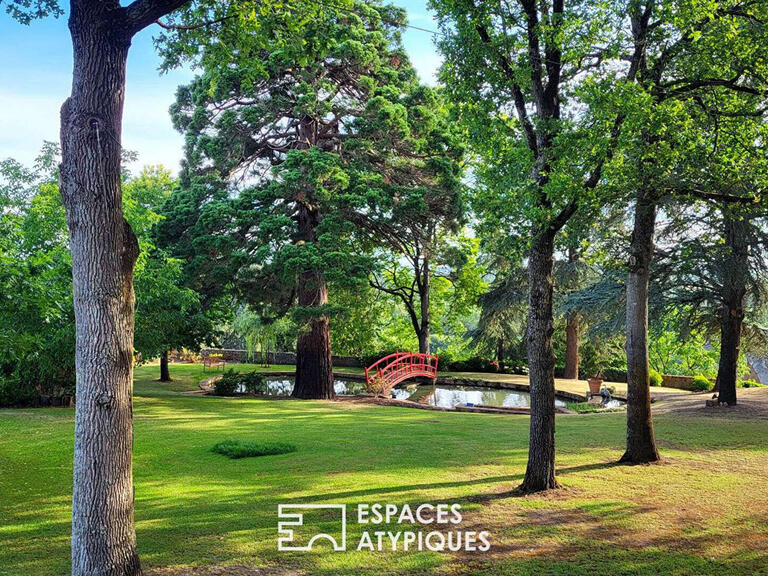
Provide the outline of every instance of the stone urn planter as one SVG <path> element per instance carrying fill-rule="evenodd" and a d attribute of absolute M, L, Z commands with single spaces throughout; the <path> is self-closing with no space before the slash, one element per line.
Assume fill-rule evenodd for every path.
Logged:
<path fill-rule="evenodd" d="M 599 395 L 601 391 L 603 381 L 602 377 L 594 376 L 588 379 L 589 391 L 591 395 Z"/>

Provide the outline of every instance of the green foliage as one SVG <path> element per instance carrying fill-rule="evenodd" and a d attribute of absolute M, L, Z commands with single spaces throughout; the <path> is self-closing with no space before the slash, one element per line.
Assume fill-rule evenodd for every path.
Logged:
<path fill-rule="evenodd" d="M 580 365 L 580 372 L 584 378 L 596 376 L 612 380 L 606 374 L 615 374 L 619 376 L 615 381 L 626 381 L 626 356 L 624 351 L 622 338 L 616 337 L 593 335 L 594 336 L 581 344 L 580 349 L 581 360 Z"/>
<path fill-rule="evenodd" d="M 593 413 L 602 411 L 606 410 L 599 404 L 596 404 L 588 402 L 566 402 L 566 408 L 574 412 L 582 414 L 583 413 Z"/>
<path fill-rule="evenodd" d="M 351 244 L 355 226 L 345 214 L 352 200 L 370 193 L 380 178 L 398 179 L 400 167 L 384 152 L 392 146 L 405 147 L 410 153 L 421 154 L 426 138 L 410 129 L 406 105 L 415 97 L 415 75 L 400 44 L 399 32 L 404 12 L 375 3 L 352 0 L 341 4 L 292 3 L 227 19 L 208 36 L 181 31 L 169 32 L 164 39 L 169 65 L 190 57 L 202 72 L 189 86 L 181 87 L 172 112 L 176 126 L 186 134 L 186 163 L 181 187 L 167 203 L 161 231 L 161 241 L 186 262 L 186 275 L 205 300 L 235 289 L 265 324 L 291 310 L 299 329 L 316 317 L 333 315 L 341 310 L 322 301 L 297 303 L 297 297 L 312 291 L 315 284 L 327 281 L 334 288 L 354 289 L 366 285 L 370 258 Z M 235 42 L 239 50 L 221 50 Z"/>
<path fill-rule="evenodd" d="M 447 363 L 442 366 L 443 370 L 477 372 L 487 372 L 492 373 L 501 371 L 498 361 L 494 359 L 480 356 L 474 356 L 464 360 Z"/>
<path fill-rule="evenodd" d="M 693 380 L 691 384 L 691 389 L 694 391 L 709 391 L 713 389 L 714 385 L 710 379 L 705 376 L 701 375 L 696 375 Z"/>
<path fill-rule="evenodd" d="M 39 395 L 35 389 L 25 381 L 21 382 L 16 374 L 0 378 L 0 407 L 19 407 L 28 406 L 34 404 Z"/>
<path fill-rule="evenodd" d="M 72 297 L 71 262 L 65 213 L 58 189 L 58 145 L 46 143 L 34 166 L 29 170 L 11 159 L 0 162 L 0 388 L 0 402 L 22 404 L 39 395 L 73 395 L 75 385 L 75 327 Z M 125 215 L 137 234 L 142 252 L 136 268 L 136 347 L 147 359 L 173 347 L 195 348 L 211 329 L 211 324 L 202 313 L 197 294 L 181 286 L 181 264 L 153 247 L 153 228 L 160 220 L 158 210 L 170 193 L 173 183 L 169 173 L 161 168 L 148 168 L 124 184 L 123 205 Z"/>
<path fill-rule="evenodd" d="M 210 39 L 191 31 L 169 31 L 161 41 L 170 66 L 189 57 L 202 72 L 190 85 L 180 88 L 172 113 L 176 126 L 186 135 L 186 163 L 181 186 L 167 204 L 161 230 L 162 243 L 185 261 L 188 279 L 205 300 L 234 288 L 265 326 L 288 311 L 299 330 L 316 317 L 329 316 L 339 349 L 357 356 L 405 339 L 385 326 L 380 339 L 374 324 L 351 320 L 360 313 L 384 308 L 371 297 L 367 278 L 377 262 L 397 262 L 406 269 L 396 280 L 375 275 L 396 298 L 402 291 L 407 324 L 421 311 L 413 293 L 400 285 L 426 266 L 430 273 L 440 268 L 451 280 L 435 280 L 432 290 L 441 322 L 452 322 L 457 316 L 444 313 L 447 306 L 466 309 L 478 277 L 461 239 L 441 240 L 458 232 L 463 212 L 460 162 L 463 152 L 438 90 L 419 86 L 399 39 L 405 12 L 382 3 L 348 0 L 333 4 L 291 3 L 225 20 Z M 305 287 L 321 280 L 329 284 L 329 303 L 297 302 Z M 238 51 L 221 50 L 237 42 Z"/>
<path fill-rule="evenodd" d="M 218 380 L 214 384 L 214 393 L 219 396 L 232 396 L 238 393 L 259 394 L 265 394 L 267 391 L 266 381 L 263 375 L 257 372 L 238 373 L 230 369 Z"/>
<path fill-rule="evenodd" d="M 234 440 L 229 439 L 216 444 L 211 449 L 213 452 L 227 456 L 232 459 L 240 459 L 242 458 L 284 454 L 296 451 L 296 446 L 291 444 L 279 442 L 265 442 Z"/>
<path fill-rule="evenodd" d="M 369 286 L 364 286 L 359 289 L 347 289 L 340 287 L 329 295 L 331 304 L 342 310 L 331 318 L 331 339 L 336 354 L 361 358 L 368 358 L 379 355 L 383 350 L 396 349 L 409 350 L 412 346 L 412 328 L 394 320 L 397 316 L 403 317 L 404 312 L 397 302 L 382 298 L 380 294 Z M 397 332 L 401 327 L 404 331 L 401 335 Z"/>
<path fill-rule="evenodd" d="M 71 291 L 71 269 L 64 210 L 58 193 L 56 165 L 57 147 L 46 143 L 33 169 L 27 169 L 12 160 L 0 162 L 0 390 L 0 404 L 24 405 L 39 395 L 72 395 L 75 384 L 74 347 L 74 316 Z"/>
<path fill-rule="evenodd" d="M 290 350 L 295 348 L 297 332 L 297 327 L 290 317 L 285 317 L 277 319 L 271 318 L 262 318 L 247 307 L 243 307 L 237 314 L 233 326 L 235 333 L 244 339 L 247 352 L 251 361 L 255 358 L 256 352 L 260 354 L 262 363 L 266 365 L 269 361 L 269 354 L 278 351 Z"/>
<path fill-rule="evenodd" d="M 65 14 L 57 0 L 0 0 L 0 8 L 5 8 L 5 12 L 22 24 L 28 25 L 34 20 L 41 19 L 50 16 L 59 17 Z"/>
<path fill-rule="evenodd" d="M 179 260 L 168 257 L 163 251 L 153 250 L 149 255 L 145 255 L 144 264 L 137 274 L 135 282 L 136 300 L 135 338 L 134 345 L 135 349 L 140 352 L 145 360 L 157 357 L 167 350 L 185 348 L 196 351 L 209 339 L 213 331 L 212 322 L 202 309 L 199 295 L 192 290 L 183 286 L 182 264 Z"/>
<path fill-rule="evenodd" d="M 759 388 L 766 387 L 766 385 L 751 379 L 745 379 L 738 382 L 738 387 L 743 388 Z"/>
<path fill-rule="evenodd" d="M 649 342 L 649 359 L 651 367 L 659 372 L 667 374 L 688 375 L 703 374 L 714 377 L 718 370 L 719 345 L 710 345 L 705 335 L 701 331 L 696 331 L 687 333 L 673 328 L 674 324 L 674 313 L 667 314 L 665 319 L 669 322 L 668 327 L 652 329 Z"/>
<path fill-rule="evenodd" d="M 650 386 L 654 387 L 658 387 L 662 385 L 663 381 L 663 376 L 657 371 L 653 369 L 649 369 L 649 382 Z"/>

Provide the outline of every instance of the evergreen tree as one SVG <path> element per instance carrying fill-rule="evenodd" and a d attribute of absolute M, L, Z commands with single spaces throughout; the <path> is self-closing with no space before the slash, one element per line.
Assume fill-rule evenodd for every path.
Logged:
<path fill-rule="evenodd" d="M 204 72 L 189 86 L 181 88 L 173 111 L 176 124 L 186 135 L 186 164 L 179 193 L 169 203 L 162 234 L 168 243 L 180 243 L 178 255 L 187 261 L 192 282 L 207 296 L 234 288 L 254 308 L 292 309 L 299 326 L 295 397 L 329 398 L 333 396 L 328 294 L 329 283 L 349 287 L 366 281 L 371 259 L 359 251 L 361 232 L 382 240 L 381 227 L 397 225 L 433 245 L 436 227 L 441 220 L 453 226 L 459 215 L 458 157 L 461 149 L 446 133 L 446 121 L 434 91 L 420 87 L 399 41 L 405 12 L 390 6 L 358 1 L 323 7 L 296 32 L 284 20 L 305 14 L 261 19 L 259 30 L 241 30 L 242 22 L 222 23 L 223 32 L 238 38 L 239 48 L 228 60 L 206 57 L 215 47 L 204 47 L 198 61 Z M 426 225 L 426 233 L 415 223 Z"/>

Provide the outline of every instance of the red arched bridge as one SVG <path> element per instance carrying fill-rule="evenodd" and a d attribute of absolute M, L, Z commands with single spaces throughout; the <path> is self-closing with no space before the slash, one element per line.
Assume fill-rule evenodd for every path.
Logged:
<path fill-rule="evenodd" d="M 369 384 L 375 379 L 382 383 L 382 392 L 386 392 L 401 382 L 414 377 L 425 377 L 430 378 L 434 381 L 437 375 L 438 357 L 433 355 L 422 353 L 411 353 L 400 352 L 384 357 L 365 369 L 366 380 Z"/>

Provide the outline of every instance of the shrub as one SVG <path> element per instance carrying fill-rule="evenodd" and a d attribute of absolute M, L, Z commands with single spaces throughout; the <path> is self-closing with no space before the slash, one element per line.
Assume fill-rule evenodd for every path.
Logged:
<path fill-rule="evenodd" d="M 605 380 L 615 382 L 620 382 L 627 383 L 627 372 L 626 367 L 615 367 L 611 366 L 604 369 L 603 372 L 603 376 Z"/>
<path fill-rule="evenodd" d="M 296 451 L 296 447 L 291 444 L 275 442 L 254 442 L 235 440 L 226 440 L 211 447 L 213 452 L 227 456 L 232 459 L 238 459 L 248 457 L 252 457 L 290 453 Z"/>
<path fill-rule="evenodd" d="M 214 394 L 221 396 L 232 396 L 239 392 L 255 394 L 262 394 L 267 392 L 266 380 L 262 374 L 255 372 L 250 372 L 242 374 L 235 372 L 230 368 L 214 385 Z"/>
<path fill-rule="evenodd" d="M 658 371 L 651 369 L 649 373 L 650 386 L 658 387 L 662 385 L 663 379 L 662 375 Z"/>
<path fill-rule="evenodd" d="M 448 366 L 444 366 L 453 371 L 484 372 L 499 372 L 499 365 L 497 361 L 490 358 L 479 356 L 474 356 L 467 359 L 468 360 L 454 362 Z"/>
<path fill-rule="evenodd" d="M 231 378 L 227 378 L 226 375 L 221 378 L 215 382 L 214 387 L 214 391 L 215 395 L 220 396 L 232 396 L 236 394 L 239 386 L 235 379 Z"/>
<path fill-rule="evenodd" d="M 448 350 L 442 350 L 437 353 L 438 359 L 438 365 L 440 368 L 447 369 L 455 362 L 455 355 Z"/>
<path fill-rule="evenodd" d="M 714 385 L 708 378 L 702 375 L 698 375 L 693 378 L 691 386 L 692 391 L 709 391 L 713 389 Z"/>
<path fill-rule="evenodd" d="M 246 393 L 257 394 L 263 394 L 267 393 L 267 387 L 265 378 L 262 374 L 255 372 L 251 372 L 240 375 L 240 382 L 243 386 Z"/>
<path fill-rule="evenodd" d="M 38 395 L 36 391 L 28 386 L 21 384 L 15 377 L 4 378 L 0 375 L 0 407 L 21 407 L 34 405 Z"/>
<path fill-rule="evenodd" d="M 365 384 L 365 391 L 378 397 L 382 394 L 385 388 L 385 384 L 383 380 L 379 378 L 377 374 L 373 374 L 370 378 Z"/>
<path fill-rule="evenodd" d="M 759 388 L 766 387 L 765 385 L 758 382 L 754 380 L 748 379 L 744 379 L 746 380 L 741 380 L 739 383 L 739 387 L 744 388 Z"/>

